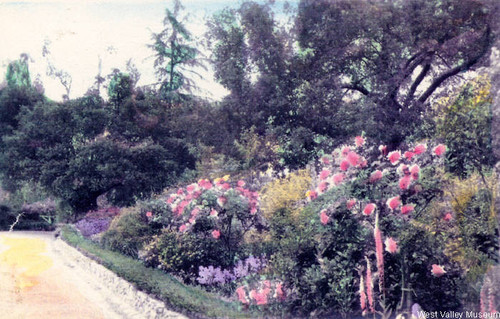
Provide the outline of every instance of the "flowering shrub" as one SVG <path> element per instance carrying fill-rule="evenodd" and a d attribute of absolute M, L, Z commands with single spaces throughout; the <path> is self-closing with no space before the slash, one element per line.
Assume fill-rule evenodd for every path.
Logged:
<path fill-rule="evenodd" d="M 88 212 L 82 219 L 75 224 L 76 228 L 80 231 L 83 236 L 88 237 L 101 233 L 105 231 L 110 227 L 111 221 L 114 216 L 118 215 L 119 209 L 115 207 L 110 208 L 97 210 Z"/>
<path fill-rule="evenodd" d="M 446 152 L 446 146 L 442 144 L 429 144 L 421 143 L 407 149 L 390 151 L 383 145 L 378 147 L 368 144 L 364 138 L 356 137 L 354 145 L 345 145 L 333 151 L 331 155 L 321 160 L 314 188 L 305 193 L 308 200 L 314 202 L 324 198 L 318 207 L 316 215 L 317 225 L 327 228 L 333 223 L 337 223 L 338 215 L 349 211 L 372 235 L 365 250 L 366 260 L 363 264 L 358 258 L 358 266 L 360 270 L 358 295 L 362 310 L 367 313 L 378 312 L 385 318 L 397 307 L 401 297 L 393 291 L 407 291 L 407 285 L 420 288 L 422 283 L 413 281 L 417 278 L 425 278 L 426 284 L 431 281 L 442 289 L 454 284 L 443 277 L 457 275 L 456 267 L 441 264 L 446 260 L 441 243 L 435 242 L 427 244 L 433 248 L 426 251 L 416 245 L 419 241 L 432 240 L 414 228 L 430 201 L 440 196 L 439 179 L 440 165 Z M 454 299 L 450 291 L 433 300 L 423 300 L 418 302 L 427 306 L 439 300 L 441 306 L 454 308 L 456 304 L 445 303 L 444 299 Z M 414 258 L 419 251 L 425 253 L 426 266 Z M 315 256 L 320 266 L 324 262 L 325 252 Z M 391 270 L 399 267 L 403 273 L 403 281 L 400 272 L 396 275 Z M 421 237 L 417 239 L 413 237 L 418 233 Z"/>
<path fill-rule="evenodd" d="M 241 260 L 236 263 L 232 269 L 225 269 L 223 270 L 219 267 L 215 267 L 211 265 L 207 267 L 200 266 L 197 280 L 199 284 L 206 285 L 222 285 L 246 277 L 251 274 L 256 273 L 260 271 L 266 267 L 267 263 L 265 257 L 257 258 L 253 256 L 250 256 L 244 260 Z"/>
<path fill-rule="evenodd" d="M 278 302 L 282 302 L 286 297 L 285 291 L 282 282 L 279 281 L 263 280 L 247 285 L 239 286 L 236 290 L 236 294 L 238 299 L 242 304 L 247 305 L 255 305 L 259 306 L 266 305 Z"/>
<path fill-rule="evenodd" d="M 168 197 L 167 202 L 173 214 L 173 221 L 171 227 L 175 227 L 180 234 L 187 233 L 192 233 L 201 238 L 210 238 L 214 239 L 227 250 L 231 259 L 241 244 L 243 235 L 251 229 L 262 228 L 264 222 L 259 211 L 259 197 L 258 193 L 245 188 L 245 183 L 242 179 L 234 183 L 229 182 L 229 176 L 213 180 L 203 179 L 184 188 L 179 189 Z"/>

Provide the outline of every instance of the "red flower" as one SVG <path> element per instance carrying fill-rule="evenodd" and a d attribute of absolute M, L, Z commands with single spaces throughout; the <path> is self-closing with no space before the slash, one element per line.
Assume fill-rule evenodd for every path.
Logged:
<path fill-rule="evenodd" d="M 213 238 L 218 239 L 220 236 L 220 231 L 218 230 L 213 230 L 212 233 L 211 232 Z"/>
<path fill-rule="evenodd" d="M 391 211 L 395 210 L 401 204 L 399 196 L 396 196 L 389 199 L 388 199 L 386 203 L 388 207 L 389 207 Z"/>
<path fill-rule="evenodd" d="M 343 171 L 346 171 L 350 166 L 349 161 L 345 160 L 343 160 L 340 165 L 340 169 Z"/>
<path fill-rule="evenodd" d="M 383 177 L 383 175 L 382 171 L 378 170 L 374 171 L 371 175 L 369 180 L 371 182 L 369 183 L 373 183 L 379 180 Z"/>
<path fill-rule="evenodd" d="M 360 146 L 364 145 L 365 141 L 363 137 L 361 136 L 356 136 L 355 139 L 355 143 L 356 147 L 360 147 Z"/>
<path fill-rule="evenodd" d="M 408 205 L 404 205 L 401 209 L 401 213 L 404 215 L 408 214 L 413 211 L 414 211 L 414 205 L 410 204 L 406 204 Z"/>
<path fill-rule="evenodd" d="M 396 165 L 399 161 L 401 158 L 401 153 L 398 149 L 398 151 L 394 151 L 389 153 L 388 158 L 391 163 L 391 164 Z"/>
<path fill-rule="evenodd" d="M 435 277 L 440 277 L 446 273 L 445 269 L 444 271 L 444 266 L 439 265 L 435 264 L 432 265 L 432 269 L 431 271 L 432 275 L 437 276 Z"/>
<path fill-rule="evenodd" d="M 321 211 L 320 215 L 320 219 L 322 224 L 325 225 L 328 223 L 329 219 L 328 214 L 327 216 L 326 211 L 325 209 Z"/>
<path fill-rule="evenodd" d="M 442 156 L 446 151 L 446 146 L 444 144 L 440 144 L 434 148 L 433 152 L 438 156 Z"/>
<path fill-rule="evenodd" d="M 367 204 L 363 210 L 363 214 L 367 216 L 371 215 L 375 209 L 376 207 L 377 206 L 373 203 L 368 203 L 370 204 Z"/>
<path fill-rule="evenodd" d="M 356 203 L 356 199 L 351 199 L 346 202 L 347 209 L 349 209 L 349 210 L 353 208 Z"/>
<path fill-rule="evenodd" d="M 404 157 L 411 161 L 412 157 L 417 154 L 414 154 L 416 153 L 410 151 L 406 151 L 404 154 Z"/>
<path fill-rule="evenodd" d="M 451 213 L 449 211 L 448 214 L 447 212 L 443 218 L 443 220 L 447 221 L 447 222 L 453 219 L 453 217 Z"/>
<path fill-rule="evenodd" d="M 410 176 L 405 176 L 401 178 L 399 182 L 399 186 L 401 190 L 407 190 L 409 187 L 410 186 L 412 177 Z"/>
<path fill-rule="evenodd" d="M 416 146 L 415 147 L 413 152 L 418 155 L 422 154 L 422 153 L 426 152 L 427 148 L 426 144 L 419 144 Z"/>

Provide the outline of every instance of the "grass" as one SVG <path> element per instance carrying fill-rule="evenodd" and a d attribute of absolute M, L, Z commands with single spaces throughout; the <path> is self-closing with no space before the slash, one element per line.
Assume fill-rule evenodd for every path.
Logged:
<path fill-rule="evenodd" d="M 187 286 L 168 274 L 160 270 L 146 267 L 139 261 L 128 256 L 102 248 L 97 244 L 83 237 L 75 230 L 68 226 L 63 226 L 61 236 L 63 240 L 80 251 L 87 256 L 95 260 L 121 277 L 134 285 L 140 290 L 150 294 L 163 301 L 169 309 L 182 313 L 192 318 L 248 318 L 263 317 L 263 314 L 252 312 L 242 310 L 240 304 L 235 302 L 228 302 L 220 299 L 217 295 L 209 293 L 198 287 L 191 286 Z"/>

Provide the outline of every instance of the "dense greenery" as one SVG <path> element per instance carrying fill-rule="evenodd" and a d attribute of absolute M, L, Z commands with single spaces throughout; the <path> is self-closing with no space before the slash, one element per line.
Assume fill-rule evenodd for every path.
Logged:
<path fill-rule="evenodd" d="M 31 82 L 26 55 L 8 65 L 5 85 L 0 90 L 0 227 L 7 228 L 20 217 L 16 227 L 51 228 L 55 221 L 79 221 L 81 234 L 87 226 L 92 243 L 66 228 L 65 239 L 96 256 L 115 272 L 187 313 L 219 317 L 259 316 L 306 317 L 349 317 L 374 313 L 382 318 L 409 313 L 416 302 L 423 310 L 478 310 L 483 275 L 499 261 L 498 220 L 495 204 L 498 182 L 491 140 L 492 111 L 491 81 L 487 75 L 461 76 L 484 65 L 494 39 L 494 7 L 486 0 L 399 1 L 302 0 L 296 5 L 280 11 L 271 3 L 244 2 L 237 8 L 226 8 L 207 19 L 206 47 L 216 80 L 230 92 L 221 101 L 207 101 L 193 94 L 195 66 L 202 66 L 201 51 L 187 27 L 179 0 L 166 13 L 162 31 L 151 35 L 158 83 L 138 88 L 138 71 L 132 67 L 100 78 L 85 96 L 58 102 L 50 100 Z M 225 303 L 193 284 L 240 303 Z M 95 217 L 113 205 L 114 220 Z M 100 95 L 100 85 L 107 87 L 107 97 Z"/>

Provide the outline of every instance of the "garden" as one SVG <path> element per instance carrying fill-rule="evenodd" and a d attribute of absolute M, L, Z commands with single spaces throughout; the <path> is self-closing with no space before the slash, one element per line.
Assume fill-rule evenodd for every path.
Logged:
<path fill-rule="evenodd" d="M 198 64 L 199 51 L 180 18 L 182 7 L 179 1 L 166 14 L 163 31 L 153 36 L 160 83 L 154 87 L 137 87 L 137 70 L 116 71 L 108 77 L 107 100 L 96 89 L 81 98 L 52 102 L 31 83 L 26 59 L 10 63 L 5 86 L 0 90 L 1 154 L 0 228 L 53 230 L 63 224 L 62 237 L 144 291 L 163 300 L 171 308 L 192 317 L 347 318 L 419 318 L 433 312 L 493 316 L 500 305 L 500 295 L 494 273 L 499 261 L 498 171 L 494 140 L 494 81 L 487 64 L 497 31 L 494 21 L 495 6 L 487 1 L 390 1 L 383 4 L 364 1 L 302 1 L 284 13 L 270 3 L 245 2 L 236 9 L 225 9 L 207 19 L 207 39 L 216 80 L 231 92 L 221 101 L 213 102 L 197 97 L 184 88 L 190 81 L 183 67 Z M 276 17 L 286 13 L 290 21 L 286 23 Z"/>

